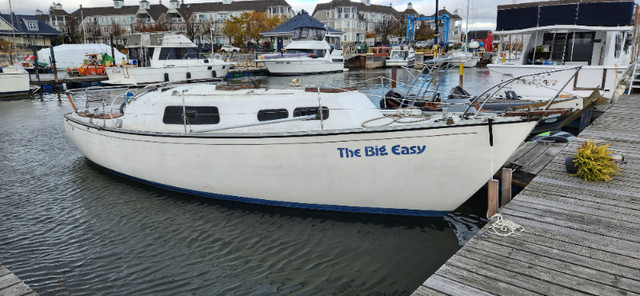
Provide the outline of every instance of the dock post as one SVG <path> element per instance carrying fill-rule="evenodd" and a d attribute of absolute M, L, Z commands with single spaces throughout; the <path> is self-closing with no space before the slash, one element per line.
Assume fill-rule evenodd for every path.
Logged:
<path fill-rule="evenodd" d="M 392 66 L 392 73 L 391 88 L 394 89 L 396 88 L 396 84 L 397 70 L 397 66 Z"/>
<path fill-rule="evenodd" d="M 34 71 L 36 78 L 38 82 L 40 99 L 42 100 L 43 98 L 43 94 L 41 82 L 39 72 L 39 66 L 38 61 L 39 63 L 36 47 L 34 44 L 32 47 L 34 58 Z"/>
<path fill-rule="evenodd" d="M 488 205 L 487 218 L 490 218 L 489 219 L 498 212 L 498 180 L 494 179 L 492 179 L 488 181 Z"/>
<path fill-rule="evenodd" d="M 464 73 L 463 67 L 463 63 L 460 63 L 459 66 L 459 86 L 462 87 L 463 87 L 463 71 Z"/>
<path fill-rule="evenodd" d="M 501 179 L 502 179 L 501 194 L 501 200 L 500 207 L 504 206 L 510 202 L 512 197 L 512 174 L 513 170 L 510 168 L 503 168 L 501 172 L 502 172 Z"/>
<path fill-rule="evenodd" d="M 50 63 L 54 76 L 54 81 L 56 86 L 58 98 L 59 101 L 61 102 L 60 90 L 58 89 L 60 88 L 59 81 L 57 73 L 57 70 L 55 56 L 53 46 L 51 46 L 50 49 L 50 59 L 51 57 Z M 57 40 L 56 43 L 57 45 Z"/>

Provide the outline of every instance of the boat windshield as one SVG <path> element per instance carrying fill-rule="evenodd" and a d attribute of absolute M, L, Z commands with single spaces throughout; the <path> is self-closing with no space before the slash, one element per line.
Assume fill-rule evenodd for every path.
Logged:
<path fill-rule="evenodd" d="M 286 53 L 288 57 L 289 56 L 310 56 L 318 58 L 319 57 L 324 57 L 325 53 L 325 50 L 319 49 L 287 49 Z"/>
<path fill-rule="evenodd" d="M 409 53 L 405 50 L 393 50 L 391 53 L 390 57 L 393 58 L 398 58 L 402 59 L 407 58 L 408 54 Z"/>
<path fill-rule="evenodd" d="M 159 58 L 161 60 L 174 60 L 195 59 L 199 59 L 203 58 L 201 54 L 195 48 L 187 48 L 181 47 L 183 48 L 161 48 Z"/>
<path fill-rule="evenodd" d="M 325 36 L 326 32 L 326 30 L 325 29 L 315 28 L 296 28 L 293 33 L 292 39 L 295 40 L 323 40 Z"/>

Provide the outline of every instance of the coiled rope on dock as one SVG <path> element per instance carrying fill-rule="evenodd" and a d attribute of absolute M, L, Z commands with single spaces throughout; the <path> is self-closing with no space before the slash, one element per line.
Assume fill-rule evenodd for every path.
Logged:
<path fill-rule="evenodd" d="M 511 221 L 503 219 L 502 214 L 495 214 L 489 219 L 493 221 L 495 217 L 497 219 L 494 223 L 489 226 L 489 231 L 493 230 L 494 233 L 500 236 L 509 236 L 513 234 L 517 231 L 524 232 L 525 228 L 522 226 Z"/>

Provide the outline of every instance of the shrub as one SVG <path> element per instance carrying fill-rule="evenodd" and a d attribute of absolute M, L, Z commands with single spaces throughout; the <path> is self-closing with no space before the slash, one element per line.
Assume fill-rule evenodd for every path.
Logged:
<path fill-rule="evenodd" d="M 611 152 L 608 148 L 611 144 L 598 145 L 591 141 L 586 141 L 577 150 L 577 154 L 571 157 L 577 169 L 577 172 L 570 175 L 580 177 L 587 181 L 603 181 L 607 182 L 611 180 L 611 174 L 620 175 L 619 168 L 612 157 Z"/>

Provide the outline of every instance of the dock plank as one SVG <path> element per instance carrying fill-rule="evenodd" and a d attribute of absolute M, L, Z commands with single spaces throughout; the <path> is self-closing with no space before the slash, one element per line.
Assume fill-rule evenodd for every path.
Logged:
<path fill-rule="evenodd" d="M 28 285 L 21 280 L 9 270 L 0 264 L 0 296 L 18 296 L 37 295 Z"/>
<path fill-rule="evenodd" d="M 582 267 L 592 269 L 592 271 L 585 271 L 586 274 L 601 272 L 613 276 L 617 276 L 623 278 L 633 279 L 640 276 L 640 269 L 636 268 L 640 263 L 639 259 L 632 258 L 621 256 L 614 257 L 608 252 L 569 242 L 565 242 L 546 237 L 533 236 L 525 231 L 518 235 L 514 235 L 507 239 L 495 235 L 483 240 L 478 241 L 479 246 L 487 245 L 491 246 L 490 250 L 497 250 L 509 257 L 518 255 L 525 259 L 526 253 L 535 254 L 539 256 L 543 256 L 558 266 L 561 266 L 568 263 L 577 266 L 573 268 Z M 637 286 L 640 282 L 634 281 Z"/>
<path fill-rule="evenodd" d="M 541 294 L 564 295 L 572 294 L 601 295 L 640 295 L 640 127 L 640 95 L 634 95 L 621 98 L 578 136 L 576 140 L 559 148 L 530 144 L 523 145 L 508 161 L 521 165 L 520 169 L 525 169 L 536 174 L 530 184 L 515 197 L 512 202 L 499 210 L 503 218 L 523 226 L 526 230 L 508 237 L 497 236 L 488 230 L 492 221 L 421 285 L 429 292 L 456 295 L 532 295 Z M 609 182 L 587 182 L 566 172 L 563 160 L 575 154 L 577 148 L 587 140 L 610 144 L 610 150 L 624 157 L 624 161 L 619 163 L 622 175 L 616 176 Z"/>

